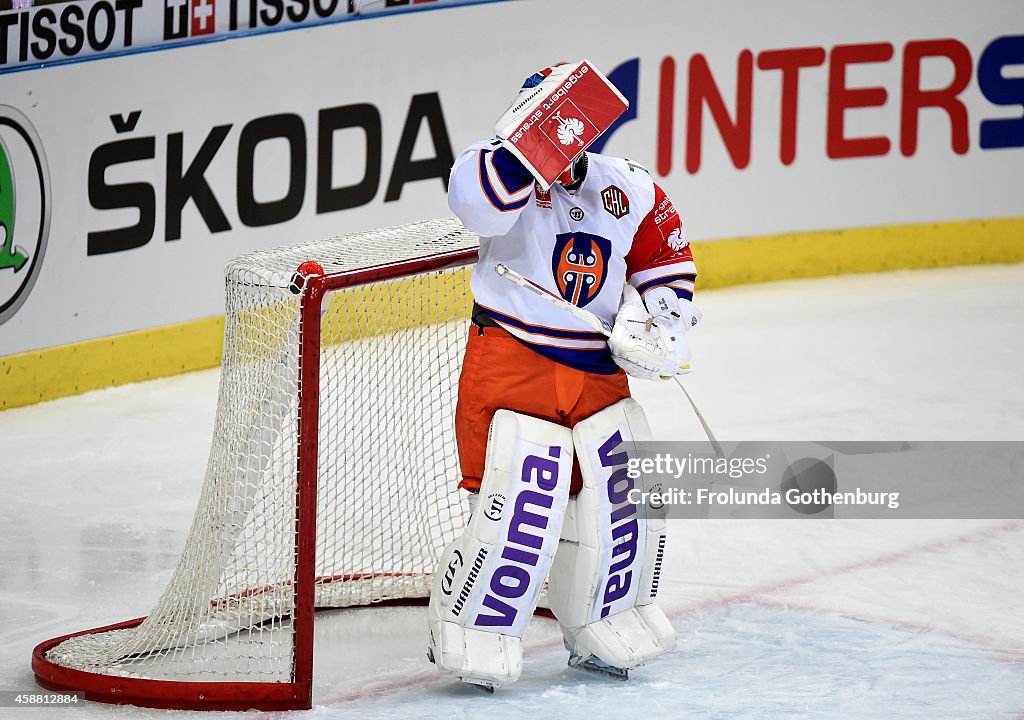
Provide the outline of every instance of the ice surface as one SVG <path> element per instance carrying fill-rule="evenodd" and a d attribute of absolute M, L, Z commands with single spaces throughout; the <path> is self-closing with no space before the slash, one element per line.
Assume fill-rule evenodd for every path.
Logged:
<path fill-rule="evenodd" d="M 490 697 L 440 678 L 425 660 L 422 609 L 390 608 L 331 611 L 318 616 L 315 704 L 308 718 L 511 717 L 833 718 L 1020 718 L 1024 707 L 1024 521 L 803 521 L 673 521 L 661 599 L 681 635 L 680 649 L 621 683 L 567 668 L 556 624 L 538 617 L 527 631 L 523 679 Z M 722 439 L 867 440 L 1024 439 L 1024 264 L 895 273 L 774 284 L 700 293 L 706 322 L 692 334 L 697 369 L 685 382 Z M 147 614 L 163 590 L 181 550 L 205 470 L 216 399 L 217 372 L 210 371 L 101 391 L 0 414 L 0 431 L 7 459 L 0 475 L 0 689 L 36 690 L 28 664 L 33 645 L 61 634 Z M 639 382 L 633 387 L 660 439 L 699 439 L 702 431 L 676 388 Z M 185 713 L 93 705 L 70 711 L 77 718 L 178 718 Z M 0 717 L 43 717 L 48 711 L 0 709 Z"/>

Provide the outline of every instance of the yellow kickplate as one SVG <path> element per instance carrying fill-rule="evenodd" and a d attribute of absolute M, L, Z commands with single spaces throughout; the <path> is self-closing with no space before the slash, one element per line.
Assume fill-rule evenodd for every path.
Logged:
<path fill-rule="evenodd" d="M 730 239 L 692 243 L 698 270 L 698 290 L 780 280 L 858 273 L 978 264 L 1024 262 L 1024 217 L 861 228 Z M 102 388 L 213 367 L 220 365 L 225 318 L 213 317 L 24 353 L 0 358 L 0 409 L 13 408 Z M 359 300 L 359 291 L 351 291 L 338 300 L 348 303 Z M 466 304 L 448 305 L 454 313 L 465 314 Z M 410 322 L 425 322 L 419 315 L 410 315 Z"/>

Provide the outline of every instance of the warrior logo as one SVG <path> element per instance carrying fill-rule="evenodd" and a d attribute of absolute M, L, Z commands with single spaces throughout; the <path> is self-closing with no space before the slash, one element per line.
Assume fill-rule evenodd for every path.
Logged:
<path fill-rule="evenodd" d="M 444 595 L 451 595 L 456 575 L 459 569 L 463 566 L 464 562 L 463 557 L 460 551 L 455 550 L 451 559 L 448 564 L 447 569 L 441 581 L 441 588 Z"/>
<path fill-rule="evenodd" d="M 562 145 L 570 145 L 575 142 L 583 148 L 584 142 L 579 138 L 585 132 L 585 127 L 583 123 L 580 119 L 572 117 L 567 119 L 563 119 L 560 111 L 553 116 L 558 123 L 556 134 L 559 141 Z"/>
<path fill-rule="evenodd" d="M 503 510 L 506 500 L 505 495 L 498 493 L 493 493 L 485 499 L 488 503 L 488 507 L 484 512 L 484 516 L 489 520 L 497 522 L 501 520 Z"/>
<path fill-rule="evenodd" d="M 26 300 L 35 282 L 46 247 L 50 217 L 50 196 L 48 168 L 40 140 L 28 120 L 14 108 L 0 105 L 0 325 L 11 318 Z"/>
<path fill-rule="evenodd" d="M 611 249 L 611 242 L 605 238 L 581 232 L 557 234 L 552 261 L 552 267 L 555 281 L 561 296 L 578 307 L 584 307 L 597 297 L 606 279 L 607 262 Z"/>

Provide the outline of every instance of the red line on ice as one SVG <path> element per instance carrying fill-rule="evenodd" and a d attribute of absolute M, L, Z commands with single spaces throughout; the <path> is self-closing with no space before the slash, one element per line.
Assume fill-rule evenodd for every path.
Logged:
<path fill-rule="evenodd" d="M 830 612 L 826 609 L 785 604 L 763 599 L 763 595 L 787 590 L 823 579 L 862 570 L 880 567 L 920 555 L 949 549 L 961 545 L 986 541 L 1004 533 L 1020 530 L 1024 524 L 1018 521 L 1009 521 L 972 532 L 880 555 L 875 557 L 823 569 L 812 574 L 797 576 L 777 582 L 767 583 L 749 590 L 700 602 L 693 606 L 678 608 L 666 613 L 668 617 L 675 619 L 691 613 L 697 610 L 745 603 L 791 607 L 798 609 L 825 613 Z M 326 705 L 349 702 L 413 686 L 451 680 L 445 676 L 439 675 L 422 675 L 372 686 L 338 697 L 321 699 L 315 704 Z M 907 629 L 937 632 L 933 628 L 883 619 L 861 618 L 838 612 L 834 613 L 855 619 L 879 622 Z M 561 647 L 561 641 L 531 645 L 532 650 L 543 650 Z M 978 639 L 943 632 L 939 633 L 978 645 Z M 987 650 L 1004 654 L 1012 651 L 1004 649 L 982 647 Z M 1020 655 L 1013 655 L 1010 659 L 1015 662 L 1021 661 Z"/>

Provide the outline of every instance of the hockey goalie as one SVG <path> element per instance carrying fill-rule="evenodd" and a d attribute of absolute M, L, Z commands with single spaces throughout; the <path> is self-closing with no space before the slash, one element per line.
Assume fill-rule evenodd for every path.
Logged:
<path fill-rule="evenodd" d="M 692 301 L 696 270 L 680 218 L 671 201 L 643 168 L 626 160 L 585 151 L 626 107 L 625 99 L 586 61 L 547 68 L 529 77 L 490 138 L 470 145 L 454 162 L 449 185 L 449 207 L 481 240 L 479 259 L 470 278 L 475 303 L 459 386 L 455 428 L 464 490 L 469 492 L 470 516 L 462 536 L 445 548 L 436 571 L 429 607 L 428 656 L 441 672 L 491 690 L 518 679 L 522 662 L 521 638 L 547 579 L 547 600 L 561 627 L 570 664 L 620 677 L 676 646 L 675 631 L 655 601 L 665 541 L 665 520 L 650 508 L 629 503 L 629 491 L 645 481 L 626 473 L 630 443 L 651 438 L 642 408 L 630 396 L 627 378 L 662 379 L 690 371 L 690 352 L 686 334 L 702 317 Z M 501 277 L 495 267 L 505 265 L 548 292 L 598 316 L 614 328 L 609 338 L 574 315 Z"/>

